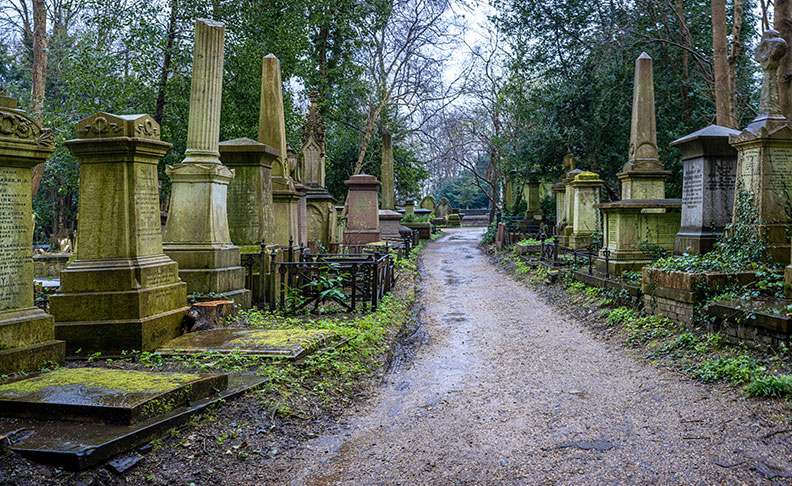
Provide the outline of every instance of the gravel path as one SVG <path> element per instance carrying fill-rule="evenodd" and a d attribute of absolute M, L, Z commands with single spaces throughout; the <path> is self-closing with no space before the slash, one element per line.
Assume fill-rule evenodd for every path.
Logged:
<path fill-rule="evenodd" d="M 621 349 L 595 339 L 584 327 L 557 309 L 544 303 L 534 291 L 500 272 L 477 246 L 482 230 L 462 228 L 427 247 L 423 256 L 426 275 L 421 285 L 422 319 L 428 342 L 417 349 L 417 356 L 407 365 L 390 373 L 378 396 L 346 418 L 339 433 L 315 439 L 295 458 L 286 484 L 302 485 L 349 484 L 580 484 L 791 484 L 789 432 L 772 434 L 786 428 L 784 416 L 767 421 L 767 406 L 735 396 L 733 391 L 698 384 L 672 373 L 658 370 Z"/>

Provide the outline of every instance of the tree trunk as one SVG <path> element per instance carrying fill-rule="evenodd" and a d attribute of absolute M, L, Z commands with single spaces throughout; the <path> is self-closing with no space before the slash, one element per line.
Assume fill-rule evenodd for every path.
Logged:
<path fill-rule="evenodd" d="M 45 94 L 47 66 L 47 43 L 46 24 L 47 14 L 45 0 L 33 0 L 33 49 L 31 115 L 41 124 L 43 120 L 42 112 Z M 44 163 L 34 166 L 32 172 L 32 196 L 37 193 L 44 171 Z"/>
<path fill-rule="evenodd" d="M 716 117 L 716 122 L 718 125 L 731 127 L 733 123 L 733 117 L 730 111 L 729 81 L 728 62 L 727 39 L 726 16 L 725 0 L 712 0 L 713 55 L 715 99 Z"/>
<path fill-rule="evenodd" d="M 733 18 L 732 38 L 728 60 L 729 106 L 732 124 L 727 126 L 738 130 L 739 124 L 737 106 L 737 89 L 736 85 L 737 75 L 737 62 L 740 55 L 742 46 L 740 41 L 742 28 L 743 12 L 742 0 L 734 0 L 734 13 Z"/>
<path fill-rule="evenodd" d="M 777 71 L 779 88 L 779 95 L 782 114 L 792 121 L 792 85 L 790 84 L 792 80 L 792 49 L 790 49 L 781 61 Z M 780 35 L 788 44 L 792 45 L 792 0 L 775 0 L 774 5 L 774 29 L 778 31 Z"/>
<path fill-rule="evenodd" d="M 153 117 L 160 125 L 164 116 L 164 109 L 166 102 L 166 90 L 168 78 L 169 78 L 173 47 L 175 42 L 177 18 L 178 0 L 171 0 L 170 5 L 171 10 L 169 19 L 166 44 L 162 65 L 154 113 Z"/>

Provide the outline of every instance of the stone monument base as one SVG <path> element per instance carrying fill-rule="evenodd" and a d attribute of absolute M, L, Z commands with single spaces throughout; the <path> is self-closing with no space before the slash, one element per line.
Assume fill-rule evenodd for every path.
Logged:
<path fill-rule="evenodd" d="M 8 348 L 0 351 L 0 374 L 7 374 L 22 371 L 31 371 L 38 370 L 43 362 L 52 362 L 63 365 L 65 354 L 65 342 L 54 340 L 54 328 L 53 317 L 36 307 L 3 312 L 0 318 L 0 342 Z"/>
<path fill-rule="evenodd" d="M 272 225 L 274 235 L 268 235 L 265 239 L 267 243 L 274 243 L 279 245 L 284 248 L 288 247 L 290 238 L 297 243 L 299 238 L 298 217 L 298 204 L 301 197 L 296 192 L 288 190 L 275 190 L 273 193 L 273 212 L 275 224 Z"/>
<path fill-rule="evenodd" d="M 215 299 L 223 299 L 232 300 L 242 308 L 249 308 L 251 304 L 251 292 L 245 288 L 245 270 L 240 264 L 241 248 L 231 245 L 195 244 L 166 244 L 164 248 L 167 255 L 178 263 L 178 275 L 186 284 L 187 294 L 215 294 Z"/>
<path fill-rule="evenodd" d="M 335 238 L 335 233 L 337 225 L 337 217 L 335 206 L 337 201 L 325 189 L 310 189 L 306 196 L 308 227 L 308 245 L 311 249 L 312 253 L 318 252 L 319 242 L 326 249 L 330 248 Z"/>
<path fill-rule="evenodd" d="M 396 211 L 388 210 L 380 210 L 378 214 L 380 223 L 379 228 L 380 238 L 385 241 L 403 241 L 399 232 L 401 224 L 402 215 Z"/>
<path fill-rule="evenodd" d="M 594 205 L 602 211 L 604 223 L 603 248 L 600 252 L 600 258 L 605 258 L 605 249 L 609 249 L 609 274 L 618 275 L 627 270 L 638 270 L 644 265 L 652 261 L 652 252 L 663 250 L 670 254 L 674 249 L 674 241 L 681 224 L 681 199 L 661 199 L 659 200 L 626 200 Z M 598 268 L 604 271 L 604 261 L 597 261 Z"/>
<path fill-rule="evenodd" d="M 582 233 L 576 234 L 574 233 L 569 236 L 567 246 L 570 248 L 578 250 L 580 249 L 584 249 L 590 245 L 592 240 L 590 233 Z"/>
<path fill-rule="evenodd" d="M 344 231 L 343 241 L 343 245 L 350 249 L 350 253 L 359 253 L 362 251 L 362 247 L 368 244 L 380 241 L 380 232 L 377 230 L 352 230 L 348 229 Z"/>
<path fill-rule="evenodd" d="M 722 232 L 715 232 L 707 233 L 701 232 L 697 233 L 691 232 L 692 233 L 681 232 L 676 235 L 674 242 L 674 255 L 691 254 L 703 254 L 713 250 L 718 239 L 722 234 Z"/>
<path fill-rule="evenodd" d="M 80 348 L 83 355 L 99 351 L 105 354 L 119 354 L 124 350 L 151 351 L 164 342 L 181 334 L 181 322 L 186 311 L 186 284 L 179 280 L 177 264 L 165 255 L 161 254 L 129 259 L 75 260 L 61 275 L 61 289 L 50 298 L 51 311 L 57 318 L 55 325 L 55 338 L 67 341 L 67 354 L 73 354 Z"/>

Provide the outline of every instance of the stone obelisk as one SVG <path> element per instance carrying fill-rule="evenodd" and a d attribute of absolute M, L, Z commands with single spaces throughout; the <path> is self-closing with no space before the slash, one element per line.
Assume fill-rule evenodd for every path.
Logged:
<path fill-rule="evenodd" d="M 240 249 L 231 242 L 227 214 L 227 194 L 234 172 L 220 163 L 218 150 L 222 86 L 224 37 L 225 26 L 221 23 L 199 18 L 196 23 L 187 144 L 184 161 L 166 170 L 172 181 L 171 203 L 164 234 L 165 253 L 179 263 L 179 276 L 187 283 L 187 290 L 189 294 L 210 295 L 217 294 L 234 301 L 242 307 L 250 307 L 250 291 L 244 288 L 244 269 L 240 265 Z"/>
<path fill-rule="evenodd" d="M 636 59 L 633 98 L 630 141 L 628 161 L 624 166 L 622 172 L 617 175 L 621 182 L 623 200 L 636 199 L 665 199 L 665 180 L 670 174 L 659 159 L 657 146 L 652 58 L 644 52 Z"/>
<path fill-rule="evenodd" d="M 298 220 L 298 204 L 300 197 L 295 188 L 295 183 L 291 176 L 290 165 L 288 157 L 283 102 L 281 74 L 279 60 L 273 54 L 267 54 L 262 61 L 261 96 L 258 141 L 279 150 L 280 156 L 273 160 L 271 175 L 275 221 L 273 227 L 273 234 L 267 237 L 267 243 L 276 244 L 284 248 L 288 247 L 290 240 L 297 241 L 299 237 Z"/>

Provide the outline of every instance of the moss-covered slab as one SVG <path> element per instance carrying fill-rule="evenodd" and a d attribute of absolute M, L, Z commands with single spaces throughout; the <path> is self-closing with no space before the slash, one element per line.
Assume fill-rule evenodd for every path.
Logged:
<path fill-rule="evenodd" d="M 267 380 L 261 377 L 248 375 L 240 376 L 233 375 L 229 377 L 227 389 L 177 408 L 168 413 L 151 418 L 133 425 L 97 425 L 73 422 L 43 421 L 28 419 L 9 419 L 0 417 L 0 435 L 7 435 L 13 431 L 21 429 L 28 431 L 11 446 L 12 450 L 30 459 L 73 470 L 85 469 L 104 462 L 116 455 L 126 452 L 161 436 L 169 429 L 185 424 L 193 415 L 201 413 L 214 404 L 230 400 L 262 385 Z"/>
<path fill-rule="evenodd" d="M 278 358 L 298 358 L 315 351 L 338 338 L 337 333 L 326 330 L 284 329 L 276 330 L 261 330 L 220 328 L 212 330 L 195 332 L 186 334 L 169 342 L 158 350 L 164 354 L 177 355 L 192 355 L 208 352 L 233 353 Z"/>
<path fill-rule="evenodd" d="M 52 419 L 95 422 L 110 424 L 129 425 L 169 412 L 174 409 L 210 395 L 227 387 L 228 377 L 224 374 L 167 373 L 97 368 L 86 368 L 70 369 L 63 368 L 36 376 L 0 385 L 0 416 L 40 419 Z"/>

